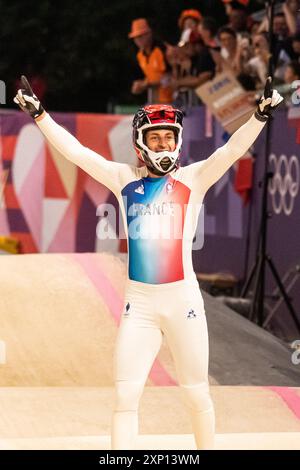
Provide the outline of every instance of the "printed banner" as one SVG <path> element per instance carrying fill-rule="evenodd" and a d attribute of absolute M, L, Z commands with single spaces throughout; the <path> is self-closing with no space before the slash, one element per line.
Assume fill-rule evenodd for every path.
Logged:
<path fill-rule="evenodd" d="M 203 102 L 208 106 L 212 113 L 224 129 L 230 134 L 231 134 L 243 124 L 244 124 L 253 112 L 255 108 L 249 101 L 249 93 L 245 91 L 232 74 L 228 72 L 226 72 L 216 75 L 214 79 L 197 88 L 196 92 Z"/>

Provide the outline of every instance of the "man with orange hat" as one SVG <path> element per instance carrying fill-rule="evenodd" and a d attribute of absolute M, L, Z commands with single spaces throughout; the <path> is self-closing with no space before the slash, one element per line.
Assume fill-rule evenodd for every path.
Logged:
<path fill-rule="evenodd" d="M 133 94 L 139 94 L 149 90 L 148 97 L 148 102 L 168 103 L 172 103 L 172 91 L 170 87 L 166 85 L 167 77 L 167 65 L 164 54 L 163 46 L 154 41 L 152 30 L 145 18 L 140 18 L 133 21 L 131 26 L 131 30 L 128 36 L 132 39 L 138 48 L 137 59 L 139 65 L 145 77 L 143 80 L 136 80 L 133 82 L 131 90 Z"/>

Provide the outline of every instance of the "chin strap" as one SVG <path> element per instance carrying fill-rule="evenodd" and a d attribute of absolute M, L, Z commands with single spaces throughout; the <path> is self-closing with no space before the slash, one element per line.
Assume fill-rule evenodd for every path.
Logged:
<path fill-rule="evenodd" d="M 149 164 L 145 162 L 147 168 L 154 174 L 158 176 L 164 176 L 168 174 L 175 169 L 179 168 L 179 164 L 177 163 L 175 163 L 175 164 L 169 171 L 165 172 L 161 172 L 150 164 Z"/>
<path fill-rule="evenodd" d="M 147 169 L 152 173 L 158 176 L 163 176 L 167 174 L 168 173 L 163 173 L 158 170 L 155 168 L 154 168 L 150 165 L 146 164 Z"/>
<path fill-rule="evenodd" d="M 162 172 L 153 166 L 151 161 L 146 155 L 144 161 L 144 162 L 147 168 L 153 173 L 158 176 L 164 176 L 166 175 L 175 169 L 177 169 L 179 166 L 179 159 L 177 159 L 175 163 L 171 168 L 171 169 L 166 172 Z"/>

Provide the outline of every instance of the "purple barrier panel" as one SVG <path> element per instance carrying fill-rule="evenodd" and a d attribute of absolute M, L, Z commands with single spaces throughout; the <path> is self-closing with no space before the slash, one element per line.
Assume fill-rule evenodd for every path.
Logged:
<path fill-rule="evenodd" d="M 188 110 L 184 120 L 184 124 L 183 143 L 181 157 L 181 165 L 184 166 L 195 161 L 203 159 L 213 151 L 214 143 L 214 137 L 207 137 L 208 132 L 208 128 L 210 125 L 214 126 L 214 122 L 211 118 L 211 122 L 207 119 L 206 112 L 204 107 L 195 107 Z"/>
<path fill-rule="evenodd" d="M 194 267 L 196 271 L 209 273 L 223 271 L 232 273 L 239 279 L 244 280 L 254 262 L 260 228 L 261 214 L 262 192 L 259 183 L 263 176 L 265 153 L 265 132 L 264 130 L 255 143 L 255 155 L 254 176 L 251 205 L 243 206 L 240 196 L 233 189 L 234 171 L 233 166 L 208 192 L 204 201 L 205 208 L 204 229 L 205 234 L 204 247 L 200 250 L 193 252 Z M 287 120 L 287 114 L 285 110 L 278 111 L 273 121 L 270 152 L 270 162 L 269 169 L 275 172 L 272 184 L 269 188 L 268 197 L 268 207 L 272 215 L 268 225 L 267 248 L 282 279 L 287 270 L 300 264 L 300 249 L 299 234 L 300 226 L 299 193 L 300 176 L 299 161 L 299 147 L 296 143 L 296 131 Z M 297 335 L 294 323 L 284 303 L 283 303 L 275 314 L 269 327 L 276 333 L 287 338 L 292 338 Z M 200 160 L 207 157 L 218 147 L 224 143 L 222 138 L 223 132 L 219 125 L 214 123 L 214 141 L 209 143 L 210 147 L 205 155 L 203 151 L 203 141 L 193 141 L 193 160 Z M 300 276 L 290 292 L 296 312 L 300 316 Z M 266 267 L 266 293 L 270 294 L 276 286 L 270 272 L 269 267 Z M 247 243 L 248 229 L 250 238 L 249 255 L 247 259 Z M 199 158 L 195 158 L 197 145 L 202 154 Z M 269 305 L 273 306 L 275 302 L 268 301 Z"/>
<path fill-rule="evenodd" d="M 31 117 L 25 113 L 20 111 L 14 111 L 4 110 L 0 113 L 1 135 L 5 136 L 8 135 L 16 135 L 20 132 L 24 125 L 34 123 Z M 58 113 L 52 112 L 50 113 L 54 120 L 56 120 L 74 135 L 76 131 L 76 123 L 74 118 L 75 114 L 69 113 Z"/>
<path fill-rule="evenodd" d="M 277 112 L 272 122 L 271 140 L 269 160 L 269 170 L 275 173 L 269 185 L 268 192 L 268 209 L 271 215 L 268 225 L 267 244 L 267 251 L 274 263 L 281 279 L 287 271 L 300 263 L 300 198 L 299 193 L 300 175 L 299 146 L 296 142 L 296 130 L 290 126 L 285 109 Z M 257 153 L 255 175 L 255 182 L 252 200 L 251 245 L 250 251 L 252 262 L 254 259 L 254 255 L 261 216 L 261 208 L 262 190 L 258 187 L 258 183 L 262 178 L 264 169 L 265 149 L 265 134 L 258 139 L 255 148 Z M 294 322 L 284 302 L 273 317 L 270 327 L 277 334 L 290 339 L 299 337 Z M 293 301 L 293 306 L 300 319 L 300 275 L 289 293 Z M 276 286 L 268 265 L 266 271 L 266 291 L 269 295 Z M 268 303 L 274 306 L 274 301 Z"/>
<path fill-rule="evenodd" d="M 204 207 L 205 215 L 204 230 L 205 236 L 203 249 L 193 251 L 193 259 L 195 271 L 210 273 L 218 271 L 230 272 L 239 279 L 243 278 L 246 264 L 246 245 L 248 228 L 249 206 L 243 207 L 241 197 L 234 191 L 233 184 L 235 171 L 232 167 L 207 193 L 204 200 Z M 190 163 L 208 158 L 216 149 L 224 144 L 226 140 L 222 127 L 214 120 L 212 124 L 213 138 L 206 137 L 205 118 L 205 110 L 202 106 L 194 109 L 185 125 L 188 129 L 184 136 L 186 148 L 191 152 L 187 163 Z M 198 135 L 195 129 L 199 128 Z"/>
<path fill-rule="evenodd" d="M 233 166 L 208 192 L 204 201 L 205 220 L 204 225 L 204 248 L 193 252 L 194 267 L 196 271 L 210 273 L 220 271 L 226 271 L 235 275 L 238 279 L 243 280 L 255 258 L 256 243 L 259 230 L 262 192 L 258 185 L 264 168 L 265 132 L 264 130 L 255 143 L 256 155 L 254 169 L 254 183 L 251 204 L 245 207 L 233 187 L 235 172 Z M 275 173 L 269 192 L 269 208 L 272 214 L 268 227 L 268 252 L 272 257 L 281 278 L 288 269 L 300 263 L 300 253 L 299 232 L 300 222 L 299 199 L 300 172 L 299 165 L 299 147 L 296 143 L 296 129 L 288 123 L 286 111 L 282 110 L 276 113 L 273 123 L 270 156 L 270 167 Z M 184 140 L 182 155 L 182 165 L 208 158 L 217 148 L 225 143 L 226 137 L 223 130 L 215 121 L 210 119 L 203 107 L 197 107 L 188 111 L 185 119 Z M 94 204 L 85 193 L 79 211 L 79 220 L 83 223 L 75 229 L 76 237 L 76 250 L 81 251 L 93 250 L 95 246 L 95 229 L 97 222 Z M 0 114 L 1 132 L 3 137 L 17 135 L 24 124 L 33 122 L 22 112 L 6 112 Z M 295 336 L 295 326 L 285 305 L 283 303 L 270 324 L 274 330 L 284 336 Z M 74 115 L 59 113 L 52 116 L 75 135 L 76 132 Z M 298 280 L 290 291 L 296 312 L 300 315 L 300 280 Z M 271 292 L 275 285 L 267 267 L 266 291 Z M 12 154 L 2 160 L 3 168 L 10 167 L 12 160 Z M 249 260 L 247 256 L 247 242 L 248 230 L 250 234 Z M 112 194 L 107 200 L 116 204 Z M 128 122 L 128 134 L 132 125 Z M 10 213 L 13 217 L 13 206 Z M 20 217 L 20 210 L 16 216 Z M 9 180 L 8 184 L 14 183 Z"/>

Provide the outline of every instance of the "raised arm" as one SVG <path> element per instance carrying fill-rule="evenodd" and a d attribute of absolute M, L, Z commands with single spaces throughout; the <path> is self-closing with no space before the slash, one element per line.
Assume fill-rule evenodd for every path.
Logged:
<path fill-rule="evenodd" d="M 212 185 L 218 181 L 233 164 L 236 161 L 244 155 L 254 142 L 264 127 L 269 117 L 271 111 L 277 107 L 283 99 L 279 93 L 271 88 L 271 78 L 269 77 L 266 82 L 264 94 L 259 103 L 256 111 L 245 124 L 240 127 L 230 138 L 225 145 L 219 148 L 206 160 L 195 163 L 194 180 L 195 187 L 199 186 L 201 193 L 205 193 Z"/>
<path fill-rule="evenodd" d="M 26 78 L 22 76 L 22 82 L 23 88 L 19 90 L 14 100 L 20 107 L 24 111 L 28 113 L 34 118 L 36 123 L 48 141 L 65 157 L 72 162 L 77 165 L 91 176 L 114 192 L 117 192 L 120 185 L 119 176 L 122 164 L 106 160 L 105 158 L 81 144 L 75 137 L 52 119 L 48 113 L 46 113 L 38 99 L 34 94 Z"/>
<path fill-rule="evenodd" d="M 289 35 L 292 36 L 296 34 L 297 30 L 297 22 L 298 8 L 295 14 L 294 15 L 290 8 L 290 7 L 286 1 L 282 6 L 282 10 L 284 14 L 285 18 L 289 31 Z"/>

